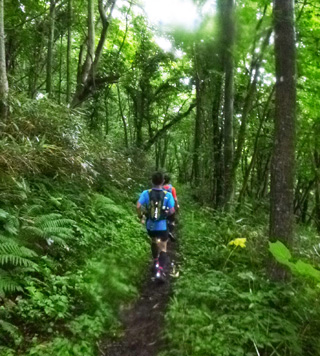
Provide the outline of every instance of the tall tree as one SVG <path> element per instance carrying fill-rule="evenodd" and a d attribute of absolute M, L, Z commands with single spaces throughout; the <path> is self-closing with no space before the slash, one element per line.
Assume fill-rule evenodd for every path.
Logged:
<path fill-rule="evenodd" d="M 6 120 L 8 115 L 8 103 L 7 105 L 9 87 L 8 84 L 6 69 L 5 43 L 4 22 L 4 0 L 0 0 L 0 115 L 2 120 Z"/>
<path fill-rule="evenodd" d="M 51 0 L 50 3 L 49 27 L 48 44 L 47 57 L 46 78 L 46 93 L 47 91 L 49 97 L 51 96 L 52 88 L 52 68 L 53 52 L 54 40 L 55 22 L 56 2 L 55 0 Z"/>
<path fill-rule="evenodd" d="M 68 104 L 70 103 L 71 93 L 71 53 L 72 43 L 71 45 L 72 37 L 72 33 L 71 29 L 72 23 L 72 0 L 68 0 L 68 23 L 67 44 L 67 48 L 66 69 L 66 80 L 67 84 L 66 91 L 66 103 Z"/>
<path fill-rule="evenodd" d="M 234 0 L 220 0 L 218 5 L 219 5 L 221 15 L 223 40 L 225 44 L 223 56 L 225 79 L 224 102 L 224 204 L 225 208 L 229 204 L 233 194 L 232 165 L 233 167 L 233 125 L 234 81 L 234 61 L 233 57 L 234 37 Z"/>
<path fill-rule="evenodd" d="M 294 177 L 295 155 L 295 127 L 296 87 L 295 68 L 296 64 L 295 47 L 294 12 L 292 0 L 274 0 L 274 14 L 275 48 L 276 82 L 275 101 L 275 126 L 273 154 L 271 168 L 271 198 L 270 221 L 270 240 L 278 239 L 288 245 L 292 242 L 294 230 L 293 201 L 294 197 Z M 272 269 L 272 273 L 273 277 L 280 280 L 285 278 L 285 271 L 278 266 Z"/>
<path fill-rule="evenodd" d="M 196 114 L 195 118 L 194 141 L 193 164 L 192 172 L 193 170 L 193 179 L 195 186 L 198 186 L 200 182 L 201 172 L 201 161 L 200 156 L 201 152 L 200 152 L 202 132 L 203 108 L 204 104 L 202 99 L 204 86 L 204 80 L 202 79 L 200 65 L 201 52 L 199 47 L 195 46 L 194 62 L 195 72 L 196 100 Z"/>

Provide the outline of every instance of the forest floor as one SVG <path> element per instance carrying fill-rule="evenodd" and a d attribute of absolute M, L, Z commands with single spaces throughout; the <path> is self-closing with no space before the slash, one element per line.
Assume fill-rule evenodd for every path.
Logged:
<path fill-rule="evenodd" d="M 175 263 L 177 244 L 168 241 L 168 262 L 165 270 L 166 274 L 166 279 L 164 283 L 156 281 L 152 278 L 151 267 L 147 270 L 144 284 L 143 284 L 139 298 L 131 308 L 123 310 L 121 317 L 124 327 L 123 337 L 119 340 L 113 341 L 103 341 L 100 345 L 100 352 L 99 356 L 156 356 L 159 351 L 164 348 L 163 333 L 164 335 L 164 318 L 166 307 L 170 298 L 172 277 L 171 275 L 175 268 Z"/>

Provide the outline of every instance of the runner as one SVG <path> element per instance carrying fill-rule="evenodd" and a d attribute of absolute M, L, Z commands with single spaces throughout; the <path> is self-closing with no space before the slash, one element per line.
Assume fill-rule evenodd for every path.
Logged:
<path fill-rule="evenodd" d="M 147 232 L 151 239 L 151 249 L 154 261 L 154 269 L 156 274 L 156 278 L 163 281 L 165 276 L 163 271 L 166 261 L 166 256 L 168 236 L 167 220 L 168 216 L 174 214 L 174 199 L 171 193 L 166 191 L 162 187 L 164 182 L 164 178 L 162 172 L 155 172 L 152 176 L 152 182 L 153 186 L 152 189 L 146 190 L 141 194 L 137 204 L 137 212 L 141 222 L 146 225 Z M 146 223 L 144 217 L 144 212 L 147 218 Z"/>
<path fill-rule="evenodd" d="M 177 197 L 176 190 L 170 183 L 170 176 L 167 174 L 165 174 L 164 177 L 164 184 L 163 189 L 171 193 L 172 193 L 173 197 L 175 201 L 175 211 L 178 212 L 179 208 L 180 208 Z M 175 239 L 174 235 L 175 221 L 175 213 L 168 217 L 168 226 L 170 240 L 171 239 L 174 243 Z"/>

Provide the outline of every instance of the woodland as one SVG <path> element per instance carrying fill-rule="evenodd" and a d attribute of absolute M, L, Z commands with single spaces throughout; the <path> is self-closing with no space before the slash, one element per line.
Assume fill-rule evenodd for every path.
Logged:
<path fill-rule="evenodd" d="M 151 258 L 149 240 L 135 213 L 135 204 L 141 192 L 150 187 L 150 176 L 155 169 L 170 173 L 180 201 L 177 252 L 179 264 L 171 279 L 170 299 L 165 307 L 161 346 L 153 356 L 320 356 L 320 60 L 320 2 L 312 0 L 0 0 L 0 356 L 103 356 L 101 344 L 121 339 L 123 335 L 121 312 L 139 298 Z M 147 7 L 154 6 L 165 15 L 162 19 L 153 19 Z"/>

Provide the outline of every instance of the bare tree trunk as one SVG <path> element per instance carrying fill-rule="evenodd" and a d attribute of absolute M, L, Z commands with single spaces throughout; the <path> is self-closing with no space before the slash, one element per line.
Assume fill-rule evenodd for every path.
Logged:
<path fill-rule="evenodd" d="M 242 112 L 240 129 L 239 130 L 237 142 L 237 148 L 235 152 L 234 157 L 232 173 L 232 179 L 235 185 L 236 173 L 241 157 L 246 136 L 247 121 L 255 97 L 260 68 L 264 53 L 266 49 L 269 44 L 270 37 L 272 33 L 272 29 L 268 30 L 265 38 L 260 49 L 259 56 L 253 62 L 251 66 L 250 77 L 250 81 L 247 88 L 247 93 L 246 95 Z M 253 74 L 253 79 L 251 82 L 251 77 Z"/>
<path fill-rule="evenodd" d="M 271 196 L 270 219 L 270 241 L 279 240 L 290 246 L 292 242 L 294 233 L 294 217 L 293 212 L 294 190 L 295 146 L 295 107 L 296 107 L 295 48 L 294 12 L 292 0 L 274 0 L 275 51 L 276 77 L 275 110 L 275 132 L 273 154 L 271 168 Z M 271 268 L 271 277 L 277 280 L 283 280 L 286 276 L 286 271 L 280 265 L 273 265 Z"/>
<path fill-rule="evenodd" d="M 193 164 L 193 179 L 195 186 L 199 186 L 200 180 L 201 169 L 200 164 L 200 149 L 201 145 L 202 127 L 202 102 L 201 98 L 202 94 L 202 88 L 200 76 L 197 69 L 196 78 L 196 113 L 195 122 L 194 141 Z M 196 63 L 196 68 L 198 65 Z M 197 57 L 197 54 L 194 55 Z"/>
<path fill-rule="evenodd" d="M 71 55 L 72 43 L 71 45 L 72 37 L 72 33 L 71 29 L 72 25 L 72 0 L 68 0 L 68 26 L 67 49 L 66 68 L 67 66 L 66 73 L 66 79 L 67 83 L 66 90 L 66 103 L 68 104 L 70 103 L 71 93 Z"/>
<path fill-rule="evenodd" d="M 63 34 L 61 34 L 60 37 L 60 43 L 59 60 L 59 78 L 58 95 L 58 103 L 61 104 L 61 100 L 62 86 L 62 56 L 63 52 L 62 50 Z"/>
<path fill-rule="evenodd" d="M 54 41 L 55 21 L 55 12 L 56 4 L 55 0 L 50 0 L 50 19 L 48 42 L 47 60 L 46 75 L 46 93 L 47 91 L 49 97 L 51 97 L 52 93 L 52 72 L 53 50 Z"/>
<path fill-rule="evenodd" d="M 8 95 L 9 89 L 6 68 L 5 45 L 4 22 L 4 0 L 0 0 L 0 118 L 3 122 L 7 119 L 8 115 Z"/>
<path fill-rule="evenodd" d="M 162 169 L 164 169 L 166 165 L 166 160 L 167 156 L 168 148 L 169 139 L 167 135 L 166 135 L 163 140 L 164 141 L 164 145 L 163 150 L 161 155 L 160 164 Z"/>
<path fill-rule="evenodd" d="M 127 148 L 129 147 L 128 138 L 127 126 L 126 117 L 124 115 L 121 100 L 119 85 L 117 85 L 118 102 L 119 104 L 120 113 L 123 125 L 124 135 L 124 139 L 125 147 Z"/>
<path fill-rule="evenodd" d="M 233 144 L 233 113 L 234 91 L 234 62 L 233 58 L 234 36 L 234 0 L 220 0 L 220 6 L 222 18 L 223 40 L 225 44 L 223 59 L 224 65 L 225 78 L 224 113 L 224 184 L 225 182 L 224 191 L 224 207 L 227 208 L 232 199 L 233 193 L 232 167 L 233 165 L 233 153 L 234 149 Z"/>
<path fill-rule="evenodd" d="M 221 124 L 220 115 L 222 96 L 222 74 L 215 77 L 215 92 L 213 100 L 212 114 L 213 146 L 213 204 L 215 208 L 219 208 L 221 204 L 222 188 L 222 173 L 221 168 L 222 162 L 222 158 L 221 149 L 222 151 L 221 142 L 221 137 L 220 126 Z"/>

